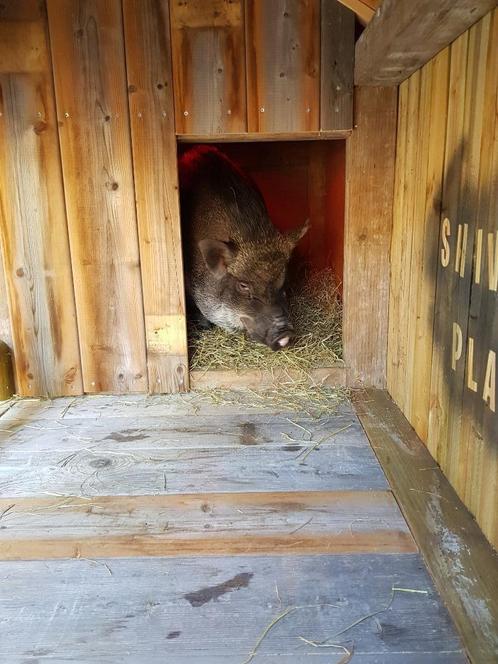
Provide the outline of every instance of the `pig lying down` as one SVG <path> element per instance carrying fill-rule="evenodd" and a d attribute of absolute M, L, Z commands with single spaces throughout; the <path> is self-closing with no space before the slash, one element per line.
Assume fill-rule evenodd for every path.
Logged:
<path fill-rule="evenodd" d="M 293 329 L 289 320 L 285 288 L 287 264 L 295 246 L 308 230 L 308 223 L 284 236 L 271 223 L 262 195 L 252 181 L 220 151 L 213 147 L 202 146 L 191 149 L 181 157 L 179 166 L 182 224 L 187 293 L 205 320 L 228 330 L 245 330 L 249 337 L 276 350 L 286 347 L 292 341 Z"/>

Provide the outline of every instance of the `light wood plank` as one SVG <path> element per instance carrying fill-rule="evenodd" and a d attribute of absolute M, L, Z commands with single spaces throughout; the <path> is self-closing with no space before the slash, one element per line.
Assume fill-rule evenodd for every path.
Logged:
<path fill-rule="evenodd" d="M 192 143 L 207 143 L 242 142 L 293 141 L 318 140 L 318 139 L 329 140 L 342 140 L 349 137 L 352 133 L 352 129 L 338 129 L 329 131 L 310 131 L 264 132 L 261 133 L 253 131 L 247 133 L 239 134 L 200 135 L 196 134 L 178 134 L 177 138 L 179 142 Z"/>
<path fill-rule="evenodd" d="M 341 5 L 335 0 L 321 0 L 321 68 L 320 79 L 321 83 L 320 100 L 320 126 L 321 130 L 351 129 L 353 125 L 353 79 L 355 31 L 354 13 Z"/>
<path fill-rule="evenodd" d="M 190 0 L 183 2 L 172 0 L 170 4 L 172 50 L 175 93 L 176 126 L 178 133 L 194 133 L 208 135 L 247 131 L 246 106 L 245 38 L 244 33 L 244 0 L 232 0 L 228 2 L 221 0 Z"/>
<path fill-rule="evenodd" d="M 204 494 L 173 496 L 103 496 L 87 501 L 77 498 L 17 499 L 14 506 L 11 499 L 0 499 L 3 528 L 0 533 L 0 560 L 81 557 L 124 557 L 140 555 L 150 556 L 271 554 L 275 555 L 313 553 L 400 553 L 418 551 L 391 492 L 292 492 L 277 493 Z"/>
<path fill-rule="evenodd" d="M 0 577 L 5 596 L 1 610 L 4 619 L 0 655 L 6 661 L 13 662 L 28 658 L 50 657 L 108 664 L 120 659 L 128 664 L 159 663 L 166 659 L 181 664 L 241 664 L 251 653 L 264 629 L 288 607 L 303 606 L 278 622 L 258 648 L 255 661 L 336 664 L 345 659 L 343 650 L 323 655 L 297 637 L 319 641 L 328 638 L 369 613 L 383 611 L 340 636 L 339 642 L 354 649 L 354 657 L 363 663 L 406 664 L 465 664 L 462 647 L 418 555 L 396 555 L 243 557 L 116 560 L 75 560 L 0 563 Z M 428 594 L 396 593 L 389 609 L 393 585 L 424 590 Z"/>
<path fill-rule="evenodd" d="M 290 132 L 317 131 L 319 127 L 320 103 L 320 22 L 320 0 L 274 0 L 270 3 L 263 0 L 246 0 L 247 98 L 248 128 L 249 132 Z"/>
<path fill-rule="evenodd" d="M 15 392 L 15 387 L 13 373 L 13 362 L 11 350 L 9 348 L 6 343 L 0 340 L 0 401 L 9 399 Z"/>
<path fill-rule="evenodd" d="M 369 23 L 373 17 L 375 8 L 378 3 L 377 0 L 336 0 L 341 4 L 355 13 L 361 23 L 365 25 Z"/>
<path fill-rule="evenodd" d="M 0 340 L 7 344 L 11 348 L 13 347 L 12 334 L 12 329 L 10 319 L 10 314 L 8 304 L 7 290 L 3 262 L 3 258 L 1 248 L 1 242 L 0 245 Z"/>
<path fill-rule="evenodd" d="M 236 389 L 243 387 L 258 388 L 265 388 L 273 386 L 282 380 L 290 380 L 301 377 L 300 372 L 284 369 L 271 371 L 257 370 L 249 370 L 238 372 L 226 370 L 212 370 L 208 371 L 196 370 L 190 373 L 191 389 L 211 389 L 215 388 Z M 345 386 L 347 381 L 347 371 L 345 366 L 333 366 L 309 371 L 309 383 L 313 386 Z"/>
<path fill-rule="evenodd" d="M 48 10 L 65 189 L 85 392 L 111 391 L 115 393 L 147 390 L 144 324 L 131 152 L 122 25 L 121 1 L 48 0 Z"/>
<path fill-rule="evenodd" d="M 473 663 L 493 662 L 498 648 L 498 557 L 467 510 L 408 422 L 385 393 L 370 389 L 355 402 L 357 412 L 403 512 L 426 561 L 432 576 L 462 636 L 466 648 Z"/>
<path fill-rule="evenodd" d="M 355 85 L 381 86 L 397 85 L 407 78 L 486 14 L 496 7 L 496 0 L 441 0 L 435 4 L 432 0 L 383 0 L 374 17 L 357 42 L 355 52 Z"/>
<path fill-rule="evenodd" d="M 82 393 L 82 383 L 72 278 L 62 180 L 51 64 L 44 19 L 25 21 L 26 16 L 34 19 L 32 3 L 23 1 L 3 3 L 6 11 L 0 22 L 3 31 L 15 37 L 15 42 L 0 40 L 10 54 L 27 53 L 27 58 L 37 62 L 18 62 L 19 67 L 7 62 L 0 53 L 0 71 L 18 71 L 0 74 L 1 99 L 0 104 L 0 185 L 1 208 L 0 219 L 0 243 L 3 247 L 3 259 L 8 293 L 15 362 L 17 389 L 21 395 L 73 395 Z"/>
<path fill-rule="evenodd" d="M 123 5 L 135 191 L 139 232 L 148 367 L 149 391 L 153 393 L 184 391 L 188 388 L 188 363 L 178 187 L 178 182 L 170 49 L 169 9 L 167 0 L 126 0 Z"/>
<path fill-rule="evenodd" d="M 359 87 L 356 98 L 357 128 L 348 142 L 346 150 L 346 168 L 347 172 L 346 195 L 344 278 L 344 315 L 343 326 L 344 360 L 356 383 L 381 387 L 385 385 L 386 375 L 388 305 L 389 291 L 389 248 L 391 237 L 396 131 L 396 114 L 397 92 L 396 88 L 379 88 L 375 90 Z"/>

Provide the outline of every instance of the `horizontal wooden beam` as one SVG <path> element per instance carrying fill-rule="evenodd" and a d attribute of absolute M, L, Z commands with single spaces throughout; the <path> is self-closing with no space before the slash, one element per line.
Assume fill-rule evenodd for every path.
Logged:
<path fill-rule="evenodd" d="M 316 140 L 342 140 L 348 138 L 351 134 L 351 129 L 339 129 L 337 130 L 298 132 L 261 133 L 255 132 L 201 135 L 199 134 L 177 134 L 177 138 L 178 142 L 191 143 L 251 142 L 293 141 Z"/>
<path fill-rule="evenodd" d="M 242 388 L 269 388 L 282 381 L 297 380 L 302 378 L 302 373 L 291 369 L 280 369 L 266 370 L 254 369 L 242 371 L 228 370 L 195 370 L 190 373 L 190 384 L 193 389 L 210 389 L 221 388 L 225 389 Z M 331 386 L 338 387 L 347 385 L 347 371 L 345 366 L 337 365 L 308 371 L 309 382 L 311 386 Z"/>
<path fill-rule="evenodd" d="M 397 85 L 407 78 L 498 4 L 495 0 L 419 0 L 383 0 L 374 17 L 357 42 L 355 57 L 355 85 L 384 86 Z"/>
<path fill-rule="evenodd" d="M 378 0 L 339 0 L 339 2 L 356 14 L 362 24 L 365 25 L 369 23 L 375 12 L 375 8 L 378 3 Z"/>

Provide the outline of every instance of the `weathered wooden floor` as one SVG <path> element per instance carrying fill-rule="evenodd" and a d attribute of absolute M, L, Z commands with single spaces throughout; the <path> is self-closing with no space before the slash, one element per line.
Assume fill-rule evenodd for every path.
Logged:
<path fill-rule="evenodd" d="M 347 403 L 338 412 L 314 421 L 302 416 L 199 404 L 192 395 L 185 397 L 90 397 L 73 400 L 17 402 L 0 415 L 0 663 L 26 662 L 232 664 L 254 661 L 287 663 L 460 664 L 468 659 L 356 415 Z"/>

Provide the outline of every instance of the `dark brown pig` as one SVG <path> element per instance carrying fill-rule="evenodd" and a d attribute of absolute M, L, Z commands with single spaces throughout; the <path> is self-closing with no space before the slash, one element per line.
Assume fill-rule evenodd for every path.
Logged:
<path fill-rule="evenodd" d="M 262 195 L 252 181 L 222 153 L 214 147 L 200 146 L 190 150 L 181 157 L 179 165 L 183 237 L 187 292 L 205 320 L 228 330 L 245 329 L 251 339 L 266 344 L 275 350 L 285 347 L 291 341 L 293 329 L 289 320 L 285 293 L 286 269 L 291 254 L 296 244 L 307 231 L 308 223 L 284 236 L 271 223 Z"/>

